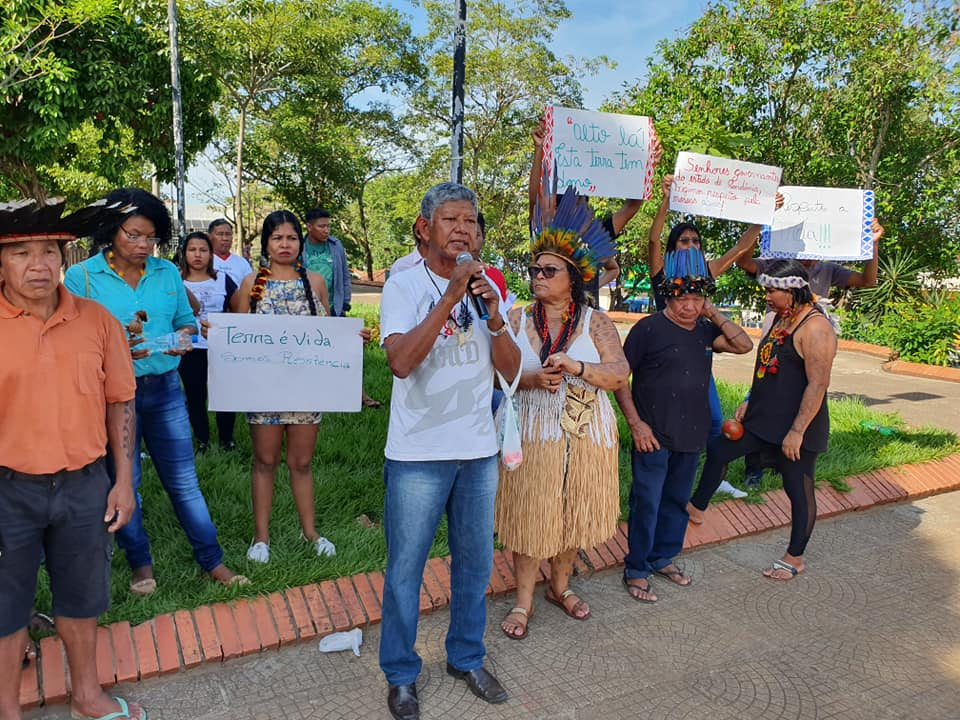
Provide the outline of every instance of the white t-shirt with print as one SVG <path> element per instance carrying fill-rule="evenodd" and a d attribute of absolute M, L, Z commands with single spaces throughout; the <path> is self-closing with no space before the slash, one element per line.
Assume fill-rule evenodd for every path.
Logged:
<path fill-rule="evenodd" d="M 184 285 L 198 301 L 201 307 L 200 316 L 204 318 L 211 313 L 223 313 L 226 299 L 226 272 L 218 272 L 217 278 L 210 278 L 200 282 L 184 280 Z M 208 348 L 207 340 L 199 331 L 199 317 L 198 320 L 198 332 L 193 342 L 194 347 L 199 349 Z"/>
<path fill-rule="evenodd" d="M 472 302 L 468 299 L 465 304 L 458 304 L 451 314 L 454 320 L 463 323 L 462 314 L 464 307 L 470 319 L 470 326 L 461 333 L 445 324 L 425 360 L 405 378 L 394 377 L 385 457 L 390 460 L 405 461 L 467 460 L 496 455 L 498 448 L 491 409 L 494 370 L 491 353 L 491 340 L 485 322 L 477 319 Z M 381 339 L 409 332 L 424 320 L 447 287 L 447 280 L 429 271 L 424 262 L 414 268 L 390 277 L 384 287 L 381 302 Z"/>
<path fill-rule="evenodd" d="M 253 272 L 251 265 L 243 256 L 231 253 L 225 260 L 218 255 L 214 255 L 214 269 L 218 271 L 225 271 L 231 278 L 238 287 L 246 276 Z"/>

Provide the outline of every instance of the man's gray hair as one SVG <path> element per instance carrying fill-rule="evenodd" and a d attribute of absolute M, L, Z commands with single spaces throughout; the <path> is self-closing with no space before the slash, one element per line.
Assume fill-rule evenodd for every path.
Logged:
<path fill-rule="evenodd" d="M 436 209 L 445 203 L 455 201 L 468 201 L 473 205 L 474 209 L 478 209 L 477 195 L 470 189 L 463 185 L 450 182 L 444 182 L 435 185 L 428 190 L 421 201 L 420 214 L 424 219 L 430 221 Z"/>

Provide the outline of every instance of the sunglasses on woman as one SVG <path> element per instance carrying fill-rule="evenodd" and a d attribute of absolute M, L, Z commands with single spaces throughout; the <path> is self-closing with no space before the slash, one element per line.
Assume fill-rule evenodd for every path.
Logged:
<path fill-rule="evenodd" d="M 552 279 L 562 267 L 554 266 L 538 266 L 534 265 L 528 267 L 528 272 L 531 279 L 535 279 L 542 274 L 547 279 Z"/>

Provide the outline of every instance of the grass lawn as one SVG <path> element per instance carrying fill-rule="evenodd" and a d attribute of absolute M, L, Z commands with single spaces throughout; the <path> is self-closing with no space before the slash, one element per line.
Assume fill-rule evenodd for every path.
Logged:
<path fill-rule="evenodd" d="M 316 558 L 299 538 L 299 527 L 285 467 L 278 472 L 271 528 L 271 564 L 264 566 L 246 561 L 245 553 L 252 536 L 250 486 L 251 448 L 246 423 L 239 417 L 236 432 L 237 449 L 229 454 L 213 450 L 197 459 L 197 472 L 230 567 L 248 576 L 252 582 L 245 588 L 225 588 L 204 580 L 150 462 L 144 462 L 143 501 L 146 528 L 150 536 L 159 590 L 148 599 L 135 598 L 128 591 L 130 573 L 121 552 L 114 556 L 113 604 L 102 622 L 126 620 L 136 624 L 164 612 L 311 583 L 363 571 L 381 570 L 385 564 L 385 544 L 381 527 L 383 503 L 382 465 L 388 418 L 388 402 L 392 380 L 382 351 L 373 345 L 365 350 L 365 387 L 369 394 L 385 403 L 382 408 L 326 416 L 321 424 L 314 464 L 318 530 L 337 545 L 336 558 Z M 925 429 L 886 436 L 860 426 L 861 420 L 904 429 L 898 416 L 875 413 L 852 399 L 831 402 L 831 448 L 818 462 L 818 479 L 844 490 L 843 477 L 878 468 L 939 458 L 960 450 L 957 437 L 944 430 Z M 621 416 L 620 482 L 624 518 L 631 477 L 628 433 Z M 730 416 L 746 388 L 718 383 L 726 416 Z M 432 550 L 433 555 L 447 555 L 446 526 L 442 523 Z M 38 589 L 37 608 L 50 610 L 49 588 L 44 576 Z M 743 474 L 742 460 L 731 465 L 728 477 L 737 485 Z M 779 487 L 779 477 L 768 471 L 761 490 Z M 370 319 L 376 317 L 376 307 L 357 308 Z M 376 526 L 367 527 L 356 520 L 365 514 Z M 761 501 L 760 493 L 753 492 L 750 499 Z"/>

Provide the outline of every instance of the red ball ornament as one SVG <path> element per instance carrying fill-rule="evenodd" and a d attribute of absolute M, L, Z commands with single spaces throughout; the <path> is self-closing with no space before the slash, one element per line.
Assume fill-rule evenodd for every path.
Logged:
<path fill-rule="evenodd" d="M 721 433 L 729 440 L 734 441 L 741 439 L 744 433 L 744 427 L 737 419 L 726 419 L 721 426 Z"/>

